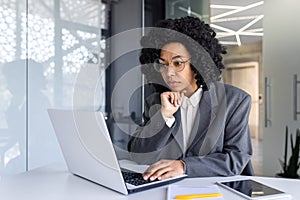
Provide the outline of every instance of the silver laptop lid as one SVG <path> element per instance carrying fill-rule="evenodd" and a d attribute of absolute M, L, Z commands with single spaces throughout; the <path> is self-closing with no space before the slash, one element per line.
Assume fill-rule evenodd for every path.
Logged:
<path fill-rule="evenodd" d="M 128 194 L 128 192 L 123 179 L 115 152 L 103 117 L 101 112 L 80 111 L 72 110 L 65 110 L 49 109 L 48 112 L 51 120 L 69 170 L 72 173 L 117 191 L 124 194 Z"/>

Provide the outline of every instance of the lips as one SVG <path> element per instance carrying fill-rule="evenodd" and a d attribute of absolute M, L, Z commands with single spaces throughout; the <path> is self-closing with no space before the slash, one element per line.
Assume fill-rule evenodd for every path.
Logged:
<path fill-rule="evenodd" d="M 175 87 L 179 86 L 180 82 L 178 81 L 168 81 L 168 85 L 171 87 Z"/>

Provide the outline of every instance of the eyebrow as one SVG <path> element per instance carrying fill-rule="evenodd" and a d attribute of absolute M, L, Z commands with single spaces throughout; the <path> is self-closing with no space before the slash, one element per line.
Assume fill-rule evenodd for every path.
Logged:
<path fill-rule="evenodd" d="M 185 56 L 178 55 L 173 57 L 172 56 L 172 60 L 173 60 L 177 58 L 183 58 Z M 160 59 L 164 61 L 166 60 L 162 58 L 158 58 Z"/>

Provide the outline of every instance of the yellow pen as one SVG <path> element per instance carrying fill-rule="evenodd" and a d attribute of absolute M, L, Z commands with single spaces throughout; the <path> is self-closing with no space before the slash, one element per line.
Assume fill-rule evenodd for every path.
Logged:
<path fill-rule="evenodd" d="M 219 197 L 223 195 L 220 193 L 204 193 L 202 194 L 193 194 L 183 195 L 179 195 L 175 196 L 175 199 L 178 200 L 188 200 L 200 198 L 206 198 L 215 197 Z"/>

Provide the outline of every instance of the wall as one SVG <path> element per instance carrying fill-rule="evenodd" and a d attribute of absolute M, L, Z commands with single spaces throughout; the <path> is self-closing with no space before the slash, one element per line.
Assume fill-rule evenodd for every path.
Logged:
<path fill-rule="evenodd" d="M 264 127 L 263 154 L 263 174 L 269 176 L 274 176 L 282 170 L 278 160 L 279 158 L 283 159 L 284 147 L 285 126 L 289 125 L 290 131 L 295 133 L 295 129 L 300 127 L 300 117 L 298 114 L 298 120 L 293 120 L 293 75 L 297 73 L 300 78 L 300 67 L 299 69 L 300 58 L 299 54 L 300 50 L 300 37 L 299 39 L 300 24 L 299 20 L 296 20 L 299 13 L 300 2 L 296 0 L 289 0 L 285 1 L 275 0 L 270 1 L 265 1 L 264 6 L 264 33 L 263 48 L 264 76 L 272 80 L 271 93 L 271 101 L 267 102 L 271 109 L 271 123 L 268 123 L 268 127 Z M 300 98 L 298 91 L 298 99 Z"/>

